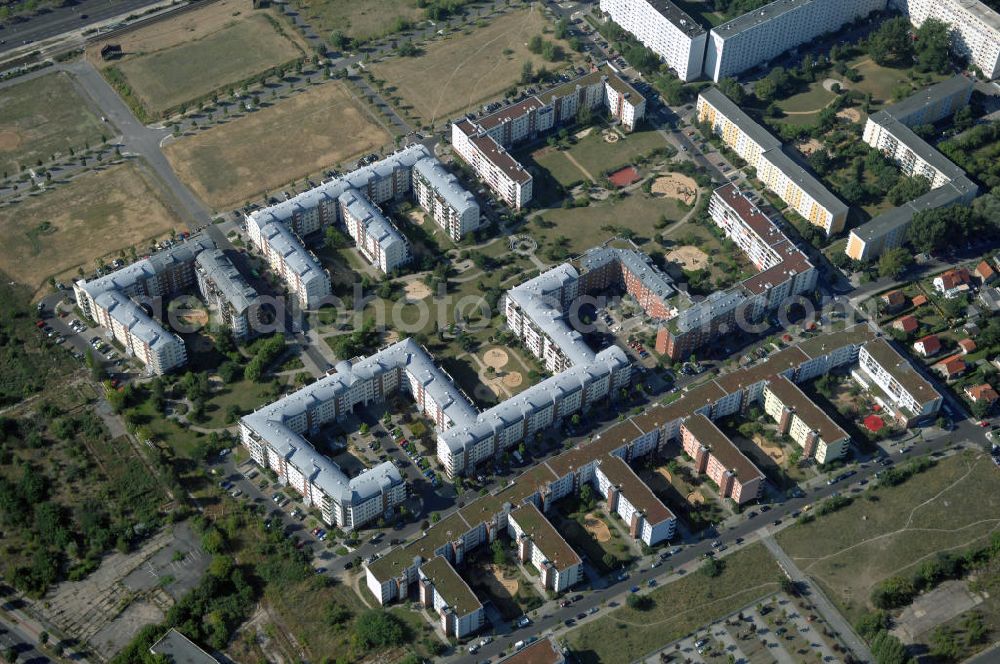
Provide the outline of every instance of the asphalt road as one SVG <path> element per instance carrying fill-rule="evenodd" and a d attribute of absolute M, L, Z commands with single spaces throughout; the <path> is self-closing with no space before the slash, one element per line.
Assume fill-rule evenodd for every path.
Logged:
<path fill-rule="evenodd" d="M 19 21 L 12 20 L 0 29 L 0 54 L 24 45 L 26 41 L 35 42 L 88 26 L 154 4 L 158 0 L 78 0 L 68 6 L 52 9 L 33 17 Z"/>

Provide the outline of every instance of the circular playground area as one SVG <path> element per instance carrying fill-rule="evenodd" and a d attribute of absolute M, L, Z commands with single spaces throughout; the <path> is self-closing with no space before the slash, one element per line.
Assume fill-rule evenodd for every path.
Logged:
<path fill-rule="evenodd" d="M 599 542 L 606 542 L 611 540 L 610 530 L 605 522 L 597 516 L 592 513 L 588 513 L 584 518 L 584 528 Z"/>

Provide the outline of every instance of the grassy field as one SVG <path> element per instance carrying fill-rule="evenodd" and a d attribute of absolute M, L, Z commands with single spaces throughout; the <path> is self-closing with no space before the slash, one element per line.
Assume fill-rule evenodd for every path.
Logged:
<path fill-rule="evenodd" d="M 0 208 L 0 223 L 5 239 L 4 246 L 0 250 L 0 268 L 10 277 L 35 289 L 41 289 L 49 277 L 64 278 L 74 276 L 79 265 L 90 271 L 98 258 L 117 254 L 120 249 L 141 245 L 147 239 L 163 236 L 173 229 L 181 230 L 182 226 L 160 196 L 140 163 L 128 163 L 111 167 L 103 171 L 84 174 L 65 185 L 59 186 L 16 205 Z"/>
<path fill-rule="evenodd" d="M 811 84 L 806 91 L 791 96 L 777 103 L 778 107 L 787 114 L 792 114 L 789 119 L 801 116 L 809 117 L 813 122 L 820 111 L 826 107 L 837 96 L 823 88 L 821 80 Z"/>
<path fill-rule="evenodd" d="M 188 184 L 202 200 L 218 210 L 234 206 L 298 179 L 379 148 L 390 140 L 389 134 L 374 122 L 341 82 L 328 82 L 242 118 L 169 144 L 164 151 L 180 178 Z M 292 136 L 309 137 L 303 140 L 290 140 Z"/>
<path fill-rule="evenodd" d="M 78 95 L 68 73 L 52 73 L 6 88 L 0 96 L 0 170 L 14 175 L 21 168 L 33 167 L 38 160 L 47 161 L 55 154 L 66 154 L 71 147 L 80 150 L 88 143 L 94 145 L 100 142 L 102 134 L 111 133 L 89 109 L 87 103 Z"/>
<path fill-rule="evenodd" d="M 547 62 L 527 49 L 527 42 L 533 36 L 541 34 L 551 25 L 536 7 L 506 14 L 491 21 L 483 27 L 474 28 L 427 45 L 421 57 L 395 57 L 370 67 L 373 74 L 387 83 L 387 91 L 401 97 L 425 122 L 432 123 L 457 114 L 499 96 L 507 89 L 518 82 L 524 61 L 531 61 L 536 71 L 544 66 L 551 70 L 562 64 Z M 559 42 L 569 57 L 572 53 L 565 42 Z"/>
<path fill-rule="evenodd" d="M 541 211 L 543 218 L 553 226 L 541 229 L 532 224 L 530 232 L 539 242 L 540 248 L 543 243 L 550 243 L 561 237 L 566 238 L 566 247 L 570 254 L 578 254 L 616 235 L 614 231 L 601 230 L 603 226 L 620 224 L 625 225 L 637 234 L 637 240 L 642 238 L 651 239 L 657 234 L 655 225 L 663 214 L 672 220 L 680 220 L 687 212 L 680 203 L 671 199 L 656 197 L 636 191 L 619 201 L 593 202 L 587 207 L 565 209 L 561 208 L 546 209 Z"/>
<path fill-rule="evenodd" d="M 762 544 L 755 544 L 723 558 L 725 569 L 719 576 L 710 580 L 698 571 L 683 578 L 660 587 L 649 594 L 655 605 L 645 612 L 623 607 L 585 626 L 572 630 L 567 636 L 568 645 L 582 664 L 627 664 L 695 630 L 726 615 L 738 607 L 747 605 L 777 589 L 780 570 Z"/>
<path fill-rule="evenodd" d="M 180 105 L 305 55 L 307 49 L 290 27 L 271 10 L 254 10 L 247 0 L 224 0 L 132 33 L 122 39 L 116 38 L 114 43 L 120 43 L 125 55 L 113 65 L 122 73 L 150 116 L 157 117 Z M 100 49 L 102 42 L 91 49 L 92 54 Z"/>
<path fill-rule="evenodd" d="M 307 23 L 314 27 L 320 35 L 328 35 L 334 31 L 338 31 L 353 39 L 364 41 L 394 33 L 400 19 L 414 23 L 423 17 L 424 13 L 417 5 L 417 0 L 381 0 L 377 3 L 358 2 L 354 0 L 293 0 L 290 4 L 300 11 Z"/>
<path fill-rule="evenodd" d="M 817 580 L 850 619 L 855 619 L 866 609 L 870 591 L 874 584 L 890 576 L 912 571 L 915 565 L 941 551 L 959 551 L 981 541 L 1000 525 L 1000 496 L 997 492 L 997 471 L 987 455 L 963 453 L 941 461 L 934 467 L 896 487 L 877 490 L 875 502 L 860 498 L 848 507 L 807 524 L 786 529 L 777 538 L 779 543 L 804 571 Z"/>
<path fill-rule="evenodd" d="M 598 182 L 603 173 L 611 172 L 632 163 L 648 155 L 657 149 L 666 147 L 666 142 L 656 130 L 642 130 L 629 134 L 624 138 L 612 143 L 607 142 L 603 137 L 599 127 L 579 140 L 567 150 L 563 150 L 547 147 L 536 150 L 529 155 L 537 164 L 548 171 L 550 176 L 565 187 L 587 180 Z"/>

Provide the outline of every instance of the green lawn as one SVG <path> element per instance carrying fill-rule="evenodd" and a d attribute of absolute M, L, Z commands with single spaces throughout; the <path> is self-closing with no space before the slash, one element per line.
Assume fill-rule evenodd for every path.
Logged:
<path fill-rule="evenodd" d="M 568 159 L 563 151 L 547 147 L 536 151 L 531 156 L 537 165 L 547 170 L 549 175 L 561 185 L 567 188 L 579 183 L 588 181 L 587 177 L 579 167 Z"/>
<path fill-rule="evenodd" d="M 804 92 L 797 94 L 780 101 L 777 105 L 786 113 L 807 112 L 818 112 L 827 106 L 836 96 L 824 88 L 821 80 L 809 85 L 809 89 Z"/>
<path fill-rule="evenodd" d="M 613 539 L 606 542 L 600 542 L 582 526 L 583 513 L 574 513 L 567 516 L 558 511 L 550 514 L 554 525 L 574 550 L 586 557 L 599 573 L 603 575 L 627 565 L 631 558 L 627 550 L 623 551 L 618 545 L 621 539 Z M 608 552 L 617 560 L 611 565 L 607 565 L 603 558 Z M 563 507 L 570 508 L 570 504 Z"/>
<path fill-rule="evenodd" d="M 780 570 L 762 544 L 754 544 L 723 558 L 725 565 L 723 572 L 712 580 L 698 571 L 678 580 L 660 587 L 649 594 L 656 604 L 646 612 L 623 607 L 567 634 L 568 645 L 582 664 L 625 664 L 638 659 L 665 645 L 778 589 Z"/>
<path fill-rule="evenodd" d="M 652 239 L 658 234 L 655 225 L 662 215 L 671 220 L 680 220 L 687 212 L 679 203 L 671 199 L 656 197 L 637 191 L 618 201 L 593 202 L 587 207 L 565 209 L 561 208 L 543 209 L 541 213 L 545 220 L 554 226 L 547 228 L 540 228 L 533 224 L 529 227 L 531 234 L 539 241 L 540 249 L 543 243 L 552 243 L 556 238 L 564 237 L 568 240 L 566 246 L 570 254 L 578 254 L 613 237 L 617 233 L 601 230 L 603 226 L 614 225 L 626 226 L 637 234 L 637 239 Z"/>
<path fill-rule="evenodd" d="M 254 383 L 250 381 L 242 380 L 225 387 L 220 391 L 213 393 L 212 397 L 207 401 L 205 412 L 208 419 L 198 425 L 209 428 L 217 428 L 231 426 L 235 423 L 226 421 L 227 412 L 231 406 L 237 406 L 241 413 L 246 413 L 275 399 L 271 382 Z"/>
<path fill-rule="evenodd" d="M 664 149 L 668 148 L 666 141 L 658 131 L 650 129 L 640 129 L 613 143 L 606 142 L 597 129 L 579 141 L 568 151 L 579 164 L 596 178 L 600 178 L 602 173 L 607 173 L 636 162 L 659 148 Z"/>
<path fill-rule="evenodd" d="M 996 468 L 987 455 L 967 452 L 941 461 L 934 467 L 896 487 L 874 490 L 875 502 L 860 497 L 848 507 L 804 525 L 797 525 L 779 533 L 778 542 L 803 570 L 817 580 L 850 619 L 856 618 L 866 609 L 870 590 L 878 582 L 892 575 L 910 573 L 916 564 L 940 551 L 961 550 L 982 540 L 1000 525 L 1000 497 Z"/>
<path fill-rule="evenodd" d="M 78 94 L 69 75 L 65 73 L 52 73 L 6 88 L 0 96 L 0 170 L 12 175 L 22 168 L 33 167 L 38 160 L 48 162 L 54 154 L 68 154 L 70 147 L 80 152 L 88 142 L 92 147 L 99 143 L 103 134 L 114 134 L 114 130 L 103 124 Z"/>

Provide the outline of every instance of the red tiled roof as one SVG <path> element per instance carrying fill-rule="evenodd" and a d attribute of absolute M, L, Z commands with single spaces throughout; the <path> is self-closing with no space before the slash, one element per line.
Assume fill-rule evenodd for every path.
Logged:
<path fill-rule="evenodd" d="M 893 327 L 901 330 L 907 333 L 911 332 L 917 329 L 918 325 L 917 319 L 911 315 L 905 315 L 893 322 Z"/>
<path fill-rule="evenodd" d="M 912 298 L 911 303 L 914 307 L 918 307 L 926 304 L 928 300 L 926 296 L 921 294 L 922 295 L 917 295 Z"/>
<path fill-rule="evenodd" d="M 958 355 L 953 355 L 941 361 L 934 365 L 938 370 L 943 372 L 946 376 L 953 376 L 962 373 L 966 367 L 964 360 Z"/>
<path fill-rule="evenodd" d="M 975 272 L 978 277 L 984 281 L 991 279 L 995 274 L 994 270 L 986 261 L 982 261 L 976 266 Z"/>
<path fill-rule="evenodd" d="M 923 353 L 927 355 L 932 355 L 942 348 L 938 336 L 933 334 L 924 337 L 915 342 L 914 347 L 917 347 L 918 343 L 923 349 Z"/>
<path fill-rule="evenodd" d="M 977 346 L 975 341 L 967 338 L 967 339 L 958 340 L 958 344 L 965 353 L 970 353 L 976 350 Z"/>
<path fill-rule="evenodd" d="M 999 399 L 1000 397 L 994 388 L 988 382 L 980 385 L 965 387 L 965 394 L 974 402 L 985 401 L 991 404 Z"/>
<path fill-rule="evenodd" d="M 894 290 L 882 295 L 882 300 L 891 306 L 899 306 L 905 303 L 906 298 L 900 290 Z"/>

